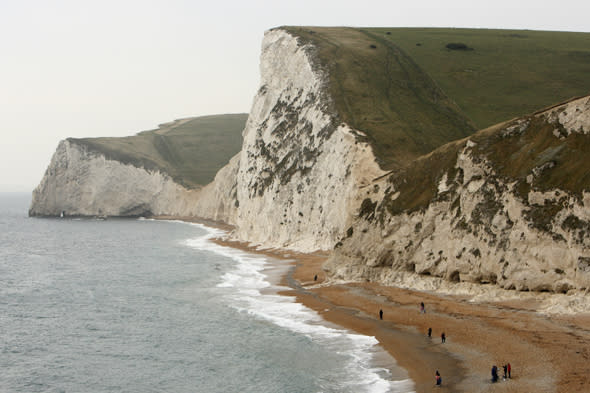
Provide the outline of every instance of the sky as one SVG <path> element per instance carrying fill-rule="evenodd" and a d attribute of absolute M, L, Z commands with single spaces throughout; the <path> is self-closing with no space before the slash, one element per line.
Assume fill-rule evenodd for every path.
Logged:
<path fill-rule="evenodd" d="M 502 0 L 491 1 L 468 0 L 417 0 L 411 1 L 383 0 L 301 0 L 286 2 L 275 0 L 208 1 L 96 0 L 0 0 L 0 192 L 31 192 L 40 181 L 60 140 L 71 137 L 128 136 L 178 118 L 225 113 L 248 113 L 258 87 L 260 47 L 265 30 L 282 25 L 375 27 L 458 27 L 577 31 L 590 32 L 590 1 Z"/>

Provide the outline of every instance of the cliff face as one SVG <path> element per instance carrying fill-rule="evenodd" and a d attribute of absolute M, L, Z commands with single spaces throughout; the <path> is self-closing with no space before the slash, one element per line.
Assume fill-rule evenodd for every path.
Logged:
<path fill-rule="evenodd" d="M 401 173 L 395 173 L 375 183 L 375 188 L 386 189 L 384 197 L 371 196 L 364 201 L 349 236 L 338 244 L 327 268 L 332 278 L 369 280 L 389 284 L 411 283 L 417 275 L 430 278 L 431 289 L 446 286 L 445 282 L 489 283 L 508 289 L 559 292 L 567 292 L 571 289 L 587 290 L 590 286 L 590 196 L 589 190 L 590 98 L 585 97 L 543 112 L 482 131 L 464 140 L 449 144 L 418 160 Z"/>
<path fill-rule="evenodd" d="M 236 219 L 237 228 L 235 234 L 238 238 L 267 246 L 292 248 L 302 251 L 331 248 L 339 236 L 351 223 L 351 213 L 357 205 L 359 187 L 381 173 L 369 146 L 356 140 L 355 134 L 361 133 L 339 123 L 327 90 L 327 77 L 314 63 L 314 48 L 310 45 L 301 45 L 296 38 L 282 30 L 273 30 L 265 34 L 261 58 L 261 87 L 255 98 L 243 135 L 244 139 L 237 176 L 237 203 L 239 207 Z"/>
<path fill-rule="evenodd" d="M 34 191 L 29 216 L 58 216 L 63 212 L 71 216 L 144 216 L 164 214 L 191 215 L 194 209 L 194 201 L 200 190 L 189 190 L 175 183 L 169 176 L 158 171 L 150 171 L 117 161 L 108 159 L 80 144 L 65 140 L 60 142 L 42 181 Z"/>
<path fill-rule="evenodd" d="M 238 207 L 236 178 L 239 164 L 239 154 L 231 159 L 229 163 L 220 170 L 215 177 L 214 181 L 202 188 L 191 203 L 192 209 L 191 215 L 216 221 L 224 222 L 231 225 L 236 225 L 236 219 Z"/>
<path fill-rule="evenodd" d="M 235 173 L 237 166 L 237 158 L 230 160 L 240 149 L 242 141 L 241 133 L 247 118 L 246 114 L 225 114 L 181 119 L 160 125 L 158 129 L 141 132 L 133 136 L 116 138 L 92 138 L 78 139 L 70 138 L 60 143 L 41 182 L 33 194 L 30 215 L 45 216 L 56 216 L 63 212 L 67 215 L 91 216 L 104 215 L 110 216 L 199 215 L 230 222 L 235 215 Z M 220 170 L 229 161 L 229 165 Z"/>

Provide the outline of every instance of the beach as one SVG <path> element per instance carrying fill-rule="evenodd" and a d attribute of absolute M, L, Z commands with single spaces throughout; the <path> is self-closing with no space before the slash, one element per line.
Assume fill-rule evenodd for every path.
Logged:
<path fill-rule="evenodd" d="M 375 337 L 383 348 L 391 354 L 414 382 L 417 393 L 434 391 L 447 392 L 587 392 L 590 386 L 588 363 L 590 359 L 590 315 L 547 315 L 535 312 L 535 302 L 519 301 L 491 303 L 474 303 L 463 297 L 438 295 L 433 293 L 383 286 L 372 283 L 330 283 L 326 279 L 321 266 L 328 256 L 324 253 L 304 254 L 278 250 L 260 250 L 243 243 L 217 239 L 219 244 L 256 253 L 264 253 L 281 265 L 288 263 L 291 267 L 278 280 L 289 289 L 282 294 L 296 297 L 298 301 L 317 312 L 327 321 L 362 334 Z M 494 364 L 498 367 L 499 381 L 491 384 L 491 369 Z M 511 378 L 504 380 L 502 367 L 510 362 Z M 435 386 L 435 373 L 438 369 L 442 377 L 442 387 Z M 425 313 L 420 312 L 420 302 L 425 303 Z M 447 341 L 442 344 L 441 335 L 444 331 Z M 427 337 L 428 328 L 432 328 L 432 338 Z M 379 320 L 379 310 L 383 310 L 383 320 Z"/>

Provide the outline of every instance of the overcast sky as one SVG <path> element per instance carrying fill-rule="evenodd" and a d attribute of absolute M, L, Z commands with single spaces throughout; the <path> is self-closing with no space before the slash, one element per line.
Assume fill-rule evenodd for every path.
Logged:
<path fill-rule="evenodd" d="M 0 191 L 31 191 L 39 183 L 59 141 L 68 137 L 123 136 L 154 128 L 161 123 L 184 117 L 213 114 L 248 112 L 258 86 L 260 45 L 265 30 L 282 25 L 417 27 L 467 27 L 581 31 L 590 32 L 590 1 L 500 0 L 493 1 L 459 0 L 388 1 L 372 0 L 301 0 L 286 2 L 275 0 L 207 1 L 95 0 L 0 0 Z"/>

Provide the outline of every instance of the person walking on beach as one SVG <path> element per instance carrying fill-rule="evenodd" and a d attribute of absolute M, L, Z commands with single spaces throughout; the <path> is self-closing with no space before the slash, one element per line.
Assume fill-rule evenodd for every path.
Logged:
<path fill-rule="evenodd" d="M 442 332 L 441 335 L 441 343 L 445 343 L 446 341 L 446 336 L 444 332 Z"/>
<path fill-rule="evenodd" d="M 491 382 L 494 383 L 498 381 L 497 366 L 495 365 L 493 365 L 491 371 L 491 375 L 492 377 Z"/>
<path fill-rule="evenodd" d="M 511 367 L 510 363 L 507 364 L 507 369 L 508 377 L 510 380 L 511 376 Z"/>
<path fill-rule="evenodd" d="M 428 329 L 428 333 L 427 333 L 429 338 L 431 338 L 432 328 L 429 327 Z"/>
<path fill-rule="evenodd" d="M 380 308 L 379 313 L 380 320 L 383 320 L 383 310 L 381 309 Z"/>
<path fill-rule="evenodd" d="M 423 302 L 421 302 L 420 305 L 420 313 L 425 313 L 425 306 Z"/>
<path fill-rule="evenodd" d="M 507 365 L 506 363 L 503 367 L 503 372 L 504 372 L 503 376 L 503 380 L 506 380 L 507 378 Z"/>
<path fill-rule="evenodd" d="M 436 385 L 440 386 L 442 383 L 442 379 L 438 370 L 437 369 L 435 375 Z"/>

